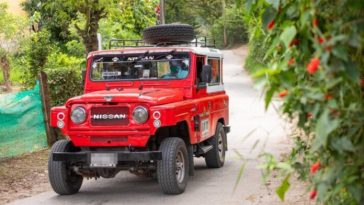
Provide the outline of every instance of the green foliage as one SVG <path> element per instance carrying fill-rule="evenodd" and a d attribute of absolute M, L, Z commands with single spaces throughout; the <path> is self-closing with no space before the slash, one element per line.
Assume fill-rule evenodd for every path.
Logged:
<path fill-rule="evenodd" d="M 231 8 L 227 8 L 225 12 L 226 12 L 225 16 L 222 16 L 214 21 L 211 32 L 212 37 L 215 39 L 217 47 L 224 47 L 224 28 L 226 29 L 227 39 L 228 44 L 227 47 L 235 45 L 235 44 L 244 43 L 246 42 L 248 37 L 246 28 L 243 17 L 244 13 L 244 12 L 243 8 L 233 7 Z"/>
<path fill-rule="evenodd" d="M 51 105 L 62 105 L 70 98 L 81 94 L 83 90 L 81 75 L 81 70 L 85 67 L 85 62 L 84 58 L 80 58 L 69 55 L 56 50 L 54 51 L 48 56 L 44 71 L 48 74 L 48 80 L 51 98 Z"/>
<path fill-rule="evenodd" d="M 50 39 L 50 35 L 47 30 L 43 30 L 37 33 L 33 33 L 29 41 L 25 43 L 24 53 L 25 57 L 26 64 L 25 69 L 26 67 L 26 71 L 24 74 L 24 83 L 27 88 L 33 87 L 40 71 L 44 69 L 48 56 L 52 49 L 52 45 Z"/>
<path fill-rule="evenodd" d="M 41 28 L 49 31 L 52 40 L 64 43 L 73 39 L 68 29 L 73 19 L 75 19 L 77 14 L 75 7 L 73 6 L 73 2 L 66 0 L 27 0 L 22 3 L 23 9 L 27 12 L 30 17 L 38 16 L 33 23 L 41 22 Z M 40 13 L 40 16 L 36 15 Z"/>
<path fill-rule="evenodd" d="M 108 48 L 108 44 L 109 40 L 114 38 L 121 39 L 135 39 L 133 40 L 141 39 L 141 35 L 144 28 L 154 25 L 157 21 L 156 16 L 154 9 L 156 7 L 158 0 L 143 1 L 139 1 L 123 0 L 119 2 L 119 6 L 109 10 L 108 18 L 100 19 L 100 27 L 99 32 L 101 33 L 103 40 L 103 48 Z"/>
<path fill-rule="evenodd" d="M 166 23 L 174 23 L 176 22 L 189 24 L 194 26 L 199 35 L 208 36 L 215 40 L 218 47 L 225 47 L 234 45 L 234 44 L 246 42 L 247 38 L 245 25 L 243 19 L 244 14 L 242 6 L 242 1 L 240 0 L 233 1 L 233 0 L 184 0 L 180 1 L 166 1 Z M 227 39 L 227 45 L 224 45 L 224 29 L 226 29 Z"/>
<path fill-rule="evenodd" d="M 244 10 L 244 16 L 243 16 L 245 24 L 247 27 L 249 38 L 249 42 L 248 44 L 249 48 L 249 52 L 245 62 L 244 66 L 250 73 L 254 73 L 255 71 L 260 70 L 266 67 L 267 61 L 264 57 L 266 52 L 270 45 L 265 43 L 266 36 L 266 32 L 262 28 L 262 20 L 260 17 L 263 12 L 263 8 L 255 8 L 253 12 L 247 9 Z"/>
<path fill-rule="evenodd" d="M 363 98 L 364 72 L 363 50 L 364 46 L 364 2 L 349 0 L 323 0 L 319 1 L 303 0 L 298 1 L 274 0 L 268 1 L 262 0 L 246 2 L 251 11 L 250 15 L 261 19 L 261 23 L 256 26 L 255 31 L 260 30 L 259 33 L 263 33 L 263 38 L 257 38 L 250 36 L 250 40 L 258 39 L 267 46 L 263 56 L 258 56 L 265 66 L 254 74 L 265 86 L 266 100 L 269 104 L 276 93 L 288 92 L 288 94 L 280 95 L 283 101 L 281 108 L 285 114 L 296 122 L 302 132 L 296 137 L 296 144 L 285 164 L 293 168 L 292 172 L 284 169 L 286 176 L 298 173 L 300 179 L 309 181 L 313 190 L 318 192 L 317 200 L 325 204 L 361 204 L 364 200 L 364 177 L 363 172 L 364 162 L 363 158 L 364 148 L 364 102 Z M 320 170 L 308 172 L 313 163 L 320 164 Z M 281 190 L 280 195 L 286 191 Z"/>

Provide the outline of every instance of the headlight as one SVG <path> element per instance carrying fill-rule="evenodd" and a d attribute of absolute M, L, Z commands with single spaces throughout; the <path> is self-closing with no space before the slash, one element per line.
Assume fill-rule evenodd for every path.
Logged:
<path fill-rule="evenodd" d="M 72 122 L 76 124 L 80 124 L 84 122 L 86 119 L 86 110 L 82 107 L 79 106 L 72 110 L 71 117 Z"/>
<path fill-rule="evenodd" d="M 135 108 L 133 112 L 133 120 L 139 124 L 142 124 L 146 122 L 148 118 L 148 112 L 146 108 L 141 106 L 139 106 Z"/>

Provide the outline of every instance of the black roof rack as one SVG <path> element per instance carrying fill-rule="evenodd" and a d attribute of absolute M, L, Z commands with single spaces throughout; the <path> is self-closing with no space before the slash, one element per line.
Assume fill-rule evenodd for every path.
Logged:
<path fill-rule="evenodd" d="M 175 42 L 177 41 L 171 42 L 162 42 L 158 44 L 154 45 L 151 45 L 146 43 L 142 40 L 119 39 L 111 39 L 109 42 L 109 49 L 121 48 L 132 47 L 148 47 L 169 46 L 173 45 L 180 46 L 185 46 L 202 47 L 206 47 L 215 48 L 215 40 L 211 40 L 206 37 L 196 37 L 193 41 L 189 42 Z"/>

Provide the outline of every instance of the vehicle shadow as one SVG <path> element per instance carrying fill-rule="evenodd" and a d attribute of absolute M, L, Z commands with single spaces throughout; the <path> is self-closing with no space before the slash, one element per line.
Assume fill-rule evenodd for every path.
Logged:
<path fill-rule="evenodd" d="M 190 176 L 188 185 L 184 194 L 178 195 L 166 195 L 161 192 L 156 178 L 140 177 L 125 171 L 119 173 L 114 179 L 107 179 L 89 180 L 85 181 L 79 193 L 68 196 L 59 196 L 55 194 L 48 199 L 46 204 L 97 204 L 97 205 L 118 203 L 119 204 L 152 204 L 163 203 L 186 204 L 179 200 L 194 196 L 205 189 L 211 186 L 211 181 L 217 181 L 212 179 L 218 177 L 223 177 L 224 169 L 228 169 L 230 162 L 226 163 L 225 167 L 221 169 L 209 169 L 207 168 L 203 159 L 195 159 L 195 176 Z"/>

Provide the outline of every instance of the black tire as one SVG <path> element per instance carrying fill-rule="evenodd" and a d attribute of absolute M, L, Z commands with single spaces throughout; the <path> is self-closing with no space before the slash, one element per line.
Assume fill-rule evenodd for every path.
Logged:
<path fill-rule="evenodd" d="M 166 194 L 179 194 L 183 193 L 187 185 L 189 174 L 189 169 L 188 154 L 186 146 L 183 140 L 179 138 L 175 137 L 170 137 L 172 138 L 167 138 L 163 140 L 160 147 L 160 151 L 162 152 L 162 160 L 158 162 L 157 166 L 157 170 L 158 182 L 162 190 Z M 181 163 L 181 157 L 183 158 Z M 179 167 L 177 164 L 179 161 Z"/>
<path fill-rule="evenodd" d="M 210 151 L 205 154 L 205 161 L 208 168 L 219 168 L 223 166 L 225 161 L 226 141 L 226 136 L 225 132 L 221 123 L 218 123 L 216 127 L 215 135 L 211 138 L 209 139 L 209 143 L 214 146 L 213 147 Z"/>
<path fill-rule="evenodd" d="M 144 29 L 143 34 L 143 38 L 146 43 L 151 44 L 157 44 L 162 43 L 175 44 L 184 43 L 192 41 L 195 37 L 194 29 L 192 26 L 185 24 L 166 24 L 162 25 L 154 26 Z"/>
<path fill-rule="evenodd" d="M 48 170 L 49 180 L 52 187 L 55 192 L 60 195 L 71 195 L 77 193 L 80 189 L 83 181 L 83 177 L 77 174 L 72 170 L 71 170 L 66 162 L 53 161 L 52 153 L 57 152 L 73 152 L 77 150 L 70 141 L 66 140 L 58 140 L 52 147 L 51 151 L 49 155 L 48 166 Z"/>

